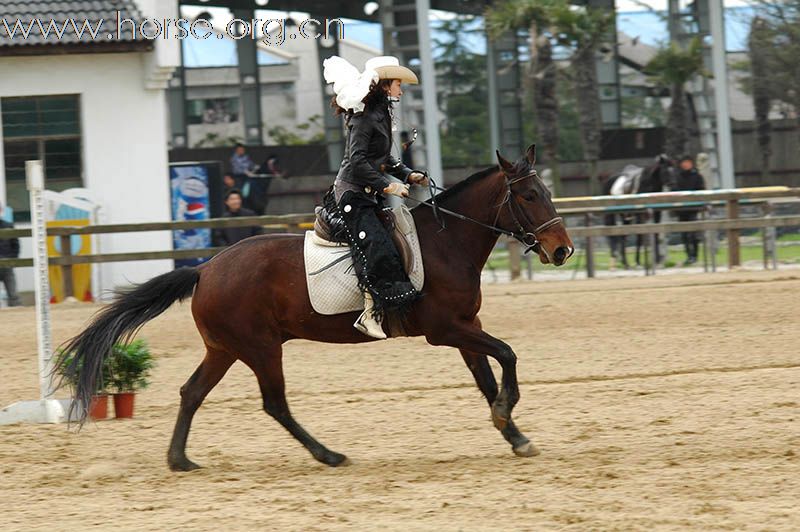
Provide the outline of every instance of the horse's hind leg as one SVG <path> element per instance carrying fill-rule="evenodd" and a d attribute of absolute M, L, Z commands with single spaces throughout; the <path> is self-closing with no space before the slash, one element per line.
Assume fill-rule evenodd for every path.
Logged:
<path fill-rule="evenodd" d="M 497 383 L 486 356 L 460 348 L 461 355 L 474 377 L 477 385 L 489 403 L 490 409 L 498 394 Z M 513 452 L 519 456 L 534 456 L 540 454 L 535 446 L 518 429 L 510 418 L 505 427 L 500 431 L 503 436 L 512 446 Z"/>
<path fill-rule="evenodd" d="M 188 459 L 185 452 L 186 444 L 193 416 L 207 395 L 222 378 L 233 363 L 237 359 L 228 353 L 207 348 L 206 356 L 203 361 L 188 380 L 181 388 L 181 403 L 179 413 L 168 452 L 168 465 L 174 471 L 189 471 L 201 467 Z"/>
<path fill-rule="evenodd" d="M 263 407 L 265 411 L 282 425 L 291 434 L 319 461 L 327 465 L 335 467 L 346 463 L 347 459 L 344 455 L 331 451 L 315 439 L 298 424 L 291 414 L 285 396 L 285 384 L 282 363 L 282 349 L 279 343 L 258 357 L 249 357 L 243 360 L 254 372 L 258 380 L 263 400 Z"/>

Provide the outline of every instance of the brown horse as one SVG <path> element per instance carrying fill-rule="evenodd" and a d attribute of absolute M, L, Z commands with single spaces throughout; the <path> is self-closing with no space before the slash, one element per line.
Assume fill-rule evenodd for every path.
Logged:
<path fill-rule="evenodd" d="M 175 301 L 192 297 L 192 313 L 207 350 L 203 361 L 181 389 L 181 405 L 168 452 L 168 464 L 172 470 L 190 470 L 200 467 L 187 458 L 185 450 L 192 419 L 200 404 L 238 358 L 255 373 L 263 398 L 263 408 L 309 450 L 316 460 L 335 467 L 347 458 L 324 447 L 295 421 L 286 402 L 282 364 L 282 343 L 297 338 L 334 343 L 357 343 L 375 341 L 351 327 L 359 312 L 331 316 L 314 313 L 308 296 L 304 270 L 303 237 L 295 234 L 272 234 L 248 238 L 225 250 L 197 268 L 182 268 L 159 276 L 118 295 L 114 302 L 99 312 L 85 330 L 67 342 L 56 365 L 78 379 L 73 406 L 81 407 L 81 423 L 85 420 L 86 407 L 102 373 L 103 362 L 116 341 L 127 341 L 147 322 L 165 311 Z M 424 336 L 430 344 L 457 347 L 490 405 L 494 424 L 519 456 L 531 456 L 539 453 L 515 425 L 510 415 L 519 398 L 515 354 L 509 345 L 483 331 L 477 315 L 481 306 L 480 273 L 501 233 L 512 234 L 538 253 L 543 263 L 563 264 L 575 249 L 551 201 L 550 194 L 534 170 L 535 150 L 533 144 L 515 164 L 497 154 L 499 165 L 477 173 L 434 197 L 437 206 L 468 218 L 447 217 L 446 229 L 442 231 L 430 201 L 411 209 L 421 244 L 425 274 L 424 297 L 417 301 L 403 325 L 407 336 Z M 500 391 L 486 356 L 494 357 L 503 368 Z"/>

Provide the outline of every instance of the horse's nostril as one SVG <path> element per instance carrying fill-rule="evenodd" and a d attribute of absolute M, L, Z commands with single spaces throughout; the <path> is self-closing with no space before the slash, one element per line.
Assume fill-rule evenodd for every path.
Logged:
<path fill-rule="evenodd" d="M 568 255 L 569 251 L 567 247 L 562 247 L 557 248 L 554 253 L 554 258 L 558 261 L 560 262 L 566 259 Z"/>

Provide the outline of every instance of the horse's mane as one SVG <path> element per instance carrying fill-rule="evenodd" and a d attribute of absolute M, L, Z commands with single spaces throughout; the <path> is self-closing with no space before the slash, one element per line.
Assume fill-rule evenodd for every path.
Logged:
<path fill-rule="evenodd" d="M 499 169 L 498 165 L 493 166 L 480 171 L 466 178 L 452 186 L 437 194 L 432 198 L 437 204 L 441 202 L 449 199 L 457 195 L 462 191 L 469 187 L 474 183 L 481 180 L 494 173 Z M 425 202 L 430 204 L 431 200 L 430 199 Z"/>

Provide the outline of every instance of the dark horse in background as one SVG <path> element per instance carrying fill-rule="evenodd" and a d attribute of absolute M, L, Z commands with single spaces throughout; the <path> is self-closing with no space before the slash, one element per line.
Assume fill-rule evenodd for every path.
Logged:
<path fill-rule="evenodd" d="M 674 162 L 664 153 L 655 158 L 654 164 L 641 168 L 630 165 L 622 173 L 609 176 L 604 184 L 602 194 L 605 195 L 650 193 L 667 191 L 674 186 L 677 176 L 677 168 Z M 604 221 L 605 225 L 617 225 L 617 219 L 624 225 L 644 223 L 649 217 L 647 213 L 638 212 L 636 213 L 609 213 L 605 215 Z M 620 259 L 625 269 L 629 268 L 626 252 L 626 236 L 610 236 L 609 241 L 612 259 Z M 643 245 L 643 235 L 637 235 L 636 242 L 636 266 L 641 265 L 640 256 L 640 251 Z M 662 258 L 659 249 L 659 236 L 655 234 L 655 263 L 661 262 Z M 661 211 L 654 211 L 653 218 L 654 223 L 660 223 L 661 217 Z"/>
<path fill-rule="evenodd" d="M 78 379 L 72 407 L 78 407 L 83 424 L 90 398 L 102 376 L 104 362 L 116 342 L 129 340 L 145 323 L 163 313 L 173 302 L 191 297 L 192 314 L 205 346 L 204 360 L 180 390 L 180 408 L 167 456 L 170 469 L 187 471 L 199 467 L 187 458 L 186 445 L 193 416 L 203 401 L 237 359 L 243 361 L 256 375 L 263 400 L 263 409 L 299 441 L 318 461 L 334 467 L 347 461 L 345 456 L 330 450 L 308 433 L 293 417 L 286 400 L 281 345 L 292 339 L 348 344 L 376 341 L 351 327 L 359 312 L 323 316 L 312 309 L 307 290 L 304 261 L 304 235 L 272 234 L 251 237 L 225 249 L 201 266 L 174 270 L 118 294 L 115 301 L 97 313 L 87 328 L 66 343 L 55 367 L 66 373 L 65 382 Z M 533 456 L 539 452 L 515 425 L 510 414 L 519 399 L 515 354 L 511 347 L 483 330 L 478 314 L 481 307 L 481 272 L 501 233 L 511 233 L 539 255 L 541 262 L 561 266 L 574 252 L 573 244 L 552 203 L 550 193 L 534 169 L 535 151 L 533 145 L 513 164 L 497 153 L 498 164 L 474 175 L 435 196 L 435 204 L 470 219 L 447 217 L 446 230 L 441 227 L 430 200 L 412 209 L 422 252 L 425 274 L 424 297 L 417 301 L 403 323 L 406 336 L 423 336 L 430 344 L 457 347 L 491 408 L 492 421 L 518 456 Z M 503 370 L 499 389 L 487 357 L 496 359 Z M 518 316 L 518 327 L 534 334 L 529 316 Z"/>

